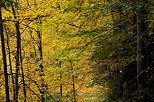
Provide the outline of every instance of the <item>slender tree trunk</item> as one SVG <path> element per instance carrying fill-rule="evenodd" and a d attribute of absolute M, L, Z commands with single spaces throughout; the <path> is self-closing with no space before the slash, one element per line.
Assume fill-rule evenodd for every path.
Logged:
<path fill-rule="evenodd" d="M 61 72 L 59 73 L 60 75 L 59 79 L 60 77 L 60 98 L 62 98 L 63 94 L 63 90 L 62 77 L 63 77 Z M 59 68 L 63 67 L 62 66 L 61 67 L 62 63 L 60 60 L 59 64 Z"/>
<path fill-rule="evenodd" d="M 42 36 L 40 32 L 37 32 L 39 40 L 40 40 L 39 43 L 38 47 L 40 48 L 38 49 L 39 51 L 40 58 L 39 59 L 40 62 L 39 69 L 41 79 L 40 79 L 42 83 L 41 86 L 43 89 L 45 86 L 44 81 L 45 80 L 41 77 L 44 76 L 43 69 L 43 58 L 42 45 Z M 43 90 L 40 90 L 40 91 L 42 95 L 41 94 L 42 100 L 42 102 L 45 102 L 44 94 L 45 94 Z"/>
<path fill-rule="evenodd" d="M 73 92 L 74 98 L 74 102 L 77 102 L 76 95 L 75 82 L 75 76 L 73 74 L 72 78 L 73 86 L 72 84 L 73 88 Z"/>
<path fill-rule="evenodd" d="M 33 44 L 34 54 L 34 60 L 36 65 L 38 62 L 40 62 L 38 71 L 39 71 L 41 79 L 40 79 L 43 84 L 41 84 L 41 88 L 44 88 L 45 87 L 44 80 L 42 77 L 44 75 L 43 70 L 43 59 L 42 44 L 42 35 L 40 30 L 37 26 L 37 31 L 36 31 L 38 39 L 39 40 L 37 44 L 38 44 L 38 48 L 39 54 L 38 53 L 39 58 L 37 58 L 37 55 L 36 48 Z M 41 94 L 41 101 L 44 102 L 45 102 L 44 94 L 44 90 L 43 89 L 41 90 L 40 88 L 39 90 Z M 32 31 L 30 31 L 30 36 L 32 40 L 33 38 L 34 42 L 35 40 L 32 35 Z M 38 19 L 35 21 L 39 24 L 40 24 Z"/>
<path fill-rule="evenodd" d="M 25 78 L 24 74 L 23 65 L 22 60 L 23 62 L 22 57 L 22 50 L 20 48 L 20 55 L 21 67 L 22 79 L 23 91 L 24 98 L 24 102 L 26 102 L 26 89 Z"/>
<path fill-rule="evenodd" d="M 137 4 L 139 5 L 137 9 L 137 14 L 136 12 L 137 18 L 137 82 L 139 93 L 139 94 L 143 96 L 143 99 L 138 100 L 141 102 L 144 102 L 149 100 L 149 96 L 147 91 L 146 93 L 145 90 L 149 89 L 148 88 L 147 84 L 146 86 L 147 80 L 147 76 L 145 72 L 147 70 L 148 66 L 148 59 L 149 61 L 148 57 L 147 44 L 148 28 L 147 30 L 148 26 L 148 22 L 147 19 L 148 9 L 146 4 L 148 4 L 148 0 L 137 0 Z M 144 92 L 144 96 L 143 94 Z"/>
<path fill-rule="evenodd" d="M 22 58 L 21 45 L 21 36 L 20 32 L 19 28 L 20 30 L 19 22 L 18 20 L 15 24 L 16 30 L 16 35 L 17 43 L 16 41 L 17 46 L 16 53 L 16 69 L 15 74 L 16 72 L 15 77 L 15 102 L 18 102 L 18 98 L 19 88 L 19 83 L 18 85 L 19 79 L 18 80 L 19 77 L 19 68 L 21 67 L 22 76 L 23 88 L 24 102 L 26 102 L 26 92 L 25 83 L 24 74 L 22 62 Z M 14 19 L 17 19 L 16 14 L 16 12 L 13 4 L 10 6 L 12 6 L 12 10 L 14 15 Z M 18 9 L 18 4 L 16 5 L 17 11 Z M 20 1 L 16 2 L 18 3 Z"/>
<path fill-rule="evenodd" d="M 36 30 L 37 35 L 39 42 L 38 40 L 38 44 L 39 58 L 39 62 L 40 62 L 39 66 L 40 78 L 42 79 L 40 79 L 42 83 L 41 85 L 42 89 L 42 90 L 40 90 L 42 101 L 43 102 L 45 102 L 45 96 L 44 98 L 45 91 L 43 89 L 45 88 L 44 78 L 43 80 L 42 76 L 44 76 L 43 69 L 44 65 L 43 67 L 43 57 L 42 44 L 42 35 L 41 28 L 39 27 L 41 24 L 41 19 L 40 21 L 39 16 L 36 20 L 37 32 Z M 36 0 L 34 0 L 34 4 L 37 9 L 37 7 Z"/>
<path fill-rule="evenodd" d="M 60 96 L 62 99 L 63 95 L 63 90 L 62 77 L 62 73 L 60 73 Z"/>
<path fill-rule="evenodd" d="M 24 102 L 26 102 L 26 88 L 24 87 L 26 87 L 24 75 L 23 65 L 22 61 L 22 57 L 21 42 L 21 34 L 19 28 L 20 30 L 19 21 L 17 21 L 15 25 L 16 29 L 17 44 L 17 48 L 16 59 L 16 78 L 15 76 L 16 84 L 16 101 L 18 101 L 18 95 L 19 91 L 18 93 L 19 89 L 18 80 L 19 69 L 21 66 L 21 71 L 22 75 L 21 73 L 22 79 L 23 88 Z M 14 18 L 17 19 L 15 10 L 12 4 L 12 9 L 14 14 Z M 16 7 L 18 11 L 18 4 L 17 3 Z M 16 0 L 16 2 L 19 3 L 19 0 Z"/>
<path fill-rule="evenodd" d="M 12 83 L 13 91 L 13 101 L 15 101 L 15 84 L 14 86 L 15 82 L 14 84 L 14 78 L 12 66 L 11 56 L 10 52 L 11 54 L 9 42 L 9 37 L 7 33 L 7 32 L 6 30 L 7 38 L 7 44 L 8 52 L 8 56 L 10 68 L 11 79 Z"/>
<path fill-rule="evenodd" d="M 18 102 L 18 99 L 19 87 L 18 83 L 19 79 L 18 78 L 19 74 L 20 62 L 20 52 L 21 44 L 21 40 L 19 28 L 19 22 L 18 22 L 14 25 L 16 25 L 17 35 L 16 34 L 17 38 L 17 47 L 16 51 L 17 49 L 16 56 L 16 69 L 15 73 L 16 73 L 15 77 L 15 81 L 16 91 L 15 90 L 16 94 L 15 102 Z"/>
<path fill-rule="evenodd" d="M 5 86 L 6 102 L 10 102 L 9 91 L 9 84 L 8 79 L 7 66 L 6 52 L 5 49 L 5 43 L 3 31 L 2 17 L 1 6 L 3 5 L 0 5 L 0 30 L 1 42 L 2 50 L 3 60 L 4 72 Z"/>
<path fill-rule="evenodd" d="M 136 12 L 137 16 L 137 82 L 139 90 L 142 90 L 143 86 L 143 79 L 141 77 L 142 71 L 147 68 L 148 64 L 146 63 L 148 62 L 147 55 L 147 46 L 145 45 L 146 41 L 145 43 L 147 36 L 147 26 L 148 28 L 147 22 L 145 18 L 145 17 L 148 13 L 146 9 L 145 8 L 145 4 L 149 3 L 148 2 L 148 0 L 137 0 L 137 4 L 139 5 L 137 9 L 137 14 Z"/>
<path fill-rule="evenodd" d="M 76 95 L 75 80 L 75 76 L 73 74 L 72 77 L 72 82 L 73 94 L 74 102 L 77 102 Z M 73 64 L 71 60 L 70 62 L 71 66 L 71 70 L 73 70 Z"/>
<path fill-rule="evenodd" d="M 18 80 L 19 76 L 20 60 L 20 56 L 21 42 L 21 36 L 19 28 L 19 22 L 18 20 L 15 24 L 16 30 L 16 37 L 17 41 L 16 42 L 17 46 L 16 51 L 16 67 L 15 74 L 16 72 L 15 77 L 15 102 L 18 102 L 18 99 L 19 87 L 18 83 L 19 79 Z M 15 9 L 13 4 L 10 6 L 12 6 L 12 10 L 14 15 L 14 19 L 17 19 Z M 18 5 L 16 5 L 17 7 L 15 8 L 18 8 Z"/>
<path fill-rule="evenodd" d="M 139 78 L 142 67 L 142 57 L 141 59 L 142 55 L 141 50 L 142 50 L 141 45 L 141 39 L 142 37 L 141 32 L 142 34 L 141 30 L 142 28 L 141 27 L 141 23 L 140 19 L 141 19 L 140 15 L 140 11 L 138 11 L 137 14 L 137 82 L 139 89 L 142 89 L 142 84 L 141 86 L 140 79 Z"/>
<path fill-rule="evenodd" d="M 37 31 L 38 41 L 39 39 L 38 44 L 39 58 L 39 62 L 40 62 L 39 66 L 40 78 L 42 79 L 40 79 L 42 83 L 41 85 L 42 89 L 46 88 L 45 87 L 44 79 L 41 77 L 44 76 L 43 67 L 44 69 L 43 62 L 43 57 L 42 44 L 42 34 L 39 27 L 38 29 L 37 27 Z M 45 94 L 44 90 L 41 90 L 40 90 L 42 101 L 43 102 L 45 102 L 45 98 L 44 95 Z M 38 19 L 36 20 L 39 25 L 41 24 L 41 21 Z"/>

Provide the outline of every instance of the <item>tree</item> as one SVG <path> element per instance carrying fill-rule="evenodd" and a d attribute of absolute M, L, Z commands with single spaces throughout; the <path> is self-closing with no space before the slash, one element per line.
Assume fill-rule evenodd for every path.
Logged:
<path fill-rule="evenodd" d="M 5 44 L 5 40 L 3 32 L 3 26 L 2 22 L 3 24 L 2 15 L 2 11 L 1 11 L 3 4 L 2 6 L 2 2 L 0 2 L 0 28 L 1 42 L 2 49 L 3 61 L 4 72 L 5 84 L 5 90 L 6 98 L 6 102 L 10 102 L 9 91 L 9 86 L 8 79 L 9 81 L 8 76 L 8 74 L 7 69 L 8 71 L 7 66 L 7 62 L 6 55 Z"/>
<path fill-rule="evenodd" d="M 1 42 L 3 56 L 7 58 L 3 60 L 4 72 L 1 68 L 2 64 L 0 60 L 0 75 L 4 75 L 6 79 L 0 78 L 0 101 L 5 101 L 4 93 L 8 92 L 11 95 L 9 100 L 18 101 L 39 101 L 43 102 L 50 101 L 61 101 L 77 102 L 98 101 L 133 102 L 131 101 L 144 102 L 146 101 L 151 102 L 153 98 L 153 86 L 153 66 L 154 59 L 153 55 L 154 51 L 153 38 L 153 9 L 152 9 L 153 0 L 25 0 L 1 0 L 1 3 L 4 9 L 1 9 L 1 15 L 3 15 L 0 34 L 3 35 Z M 4 90 L 4 83 L 8 83 L 8 91 Z M 5 48 L 5 40 L 7 44 L 7 48 Z M 6 71 L 7 67 L 11 70 Z M 9 62 L 8 66 L 5 62 Z"/>

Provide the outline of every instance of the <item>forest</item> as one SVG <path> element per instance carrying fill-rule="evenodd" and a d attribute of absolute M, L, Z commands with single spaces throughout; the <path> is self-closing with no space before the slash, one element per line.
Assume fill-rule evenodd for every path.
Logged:
<path fill-rule="evenodd" d="M 0 0 L 0 102 L 154 102 L 154 0 Z"/>

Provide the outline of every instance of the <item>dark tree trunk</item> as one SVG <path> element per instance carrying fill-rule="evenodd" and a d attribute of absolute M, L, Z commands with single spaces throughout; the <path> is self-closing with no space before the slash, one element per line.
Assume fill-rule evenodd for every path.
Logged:
<path fill-rule="evenodd" d="M 13 89 L 12 87 L 13 91 L 12 90 L 13 93 L 13 101 L 15 101 L 15 85 L 13 71 L 12 66 L 11 55 L 11 51 L 9 43 L 9 38 L 7 30 L 6 29 L 7 40 L 7 44 L 8 52 L 8 56 L 10 68 L 10 71 L 12 84 Z"/>
<path fill-rule="evenodd" d="M 17 32 L 16 34 L 17 38 L 17 47 L 16 51 L 17 49 L 16 56 L 16 69 L 15 74 L 16 72 L 15 79 L 15 83 L 16 89 L 15 87 L 16 90 L 15 91 L 16 95 L 15 102 L 18 102 L 18 98 L 19 88 L 18 82 L 19 80 L 18 77 L 19 79 L 19 75 L 20 61 L 20 52 L 21 44 L 21 40 L 19 28 L 19 22 L 18 22 L 15 24 Z"/>
<path fill-rule="evenodd" d="M 43 64 L 43 57 L 42 44 L 42 34 L 39 27 L 37 28 L 37 31 L 38 41 L 39 39 L 38 44 L 39 58 L 39 62 L 40 62 L 39 66 L 40 78 L 42 79 L 40 79 L 42 83 L 41 85 L 42 89 L 42 90 L 40 90 L 42 101 L 43 102 L 45 102 L 45 96 L 44 98 L 45 91 L 43 89 L 45 88 L 44 78 L 43 80 L 42 76 L 44 76 L 43 67 L 44 67 Z M 39 26 L 41 24 L 41 20 L 40 22 L 39 17 L 36 21 L 38 24 Z"/>
<path fill-rule="evenodd" d="M 146 22 L 147 18 L 148 10 L 146 7 L 147 2 L 148 4 L 148 0 L 138 0 L 136 1 L 137 9 L 137 14 L 136 12 L 137 16 L 137 81 L 138 89 L 140 93 L 141 96 L 143 92 L 144 94 L 147 88 L 148 88 L 146 84 L 147 80 L 145 77 L 147 76 L 144 74 L 146 69 L 148 68 L 148 60 L 147 47 L 146 43 L 147 43 L 148 30 L 147 32 L 148 24 L 147 20 Z M 144 102 L 149 100 L 147 98 L 146 100 L 146 95 L 144 95 L 144 99 L 139 100 L 140 102 Z"/>
<path fill-rule="evenodd" d="M 3 26 L 2 21 L 3 23 L 2 19 L 2 15 L 1 8 L 2 5 L 0 5 L 0 30 L 1 42 L 2 50 L 3 60 L 4 72 L 5 86 L 6 102 L 10 102 L 9 91 L 9 84 L 8 79 L 7 66 L 6 52 L 5 49 L 5 43 L 3 31 Z"/>
<path fill-rule="evenodd" d="M 73 96 L 74 102 L 77 102 L 76 94 L 75 81 L 75 77 L 76 76 L 72 75 L 72 84 L 73 92 Z M 71 66 L 71 70 L 73 70 L 73 63 L 74 62 L 70 61 Z"/>
<path fill-rule="evenodd" d="M 61 72 L 58 74 L 60 74 L 59 79 L 60 77 L 60 98 L 64 97 L 63 96 L 63 83 L 62 82 L 63 76 Z M 62 66 L 61 67 L 62 63 L 60 60 L 59 64 L 59 68 L 63 67 Z"/>
<path fill-rule="evenodd" d="M 26 102 L 26 89 L 25 78 L 24 74 L 23 65 L 22 60 L 23 62 L 22 55 L 22 50 L 20 48 L 20 55 L 21 67 L 21 71 L 22 75 L 21 73 L 22 79 L 23 89 L 24 101 L 25 102 Z"/>
<path fill-rule="evenodd" d="M 73 86 L 72 84 L 73 87 L 73 90 L 74 102 L 77 102 L 76 96 L 76 92 L 75 83 L 75 76 L 73 74 L 72 79 L 73 84 L 72 82 Z"/>
<path fill-rule="evenodd" d="M 20 61 L 20 56 L 21 42 L 21 36 L 20 32 L 19 28 L 20 30 L 19 26 L 19 22 L 18 20 L 15 24 L 16 30 L 16 40 L 17 38 L 16 45 L 17 43 L 16 47 L 17 45 L 16 50 L 16 58 L 15 56 L 16 60 L 16 64 L 15 77 L 15 102 L 18 102 L 18 98 L 19 88 L 19 83 L 18 85 L 19 79 L 18 80 L 19 76 Z M 14 19 L 17 19 L 16 14 L 15 8 L 13 4 L 11 5 L 12 7 L 12 11 L 14 15 Z M 16 8 L 18 9 L 18 5 L 16 5 L 17 7 Z"/>
<path fill-rule="evenodd" d="M 145 5 L 147 2 L 147 0 L 137 0 L 137 4 L 139 5 L 137 12 L 137 77 L 138 83 L 137 81 L 139 89 L 142 89 L 142 80 L 144 79 L 140 79 L 141 73 L 146 67 L 147 69 L 147 61 L 148 63 L 146 56 L 147 58 L 146 53 L 146 47 L 145 43 L 147 35 L 147 28 L 148 26 L 146 22 L 144 17 L 146 16 L 147 12 L 144 7 L 145 7 Z"/>
<path fill-rule="evenodd" d="M 60 73 L 60 96 L 62 99 L 63 95 L 63 90 L 62 77 L 62 73 Z"/>

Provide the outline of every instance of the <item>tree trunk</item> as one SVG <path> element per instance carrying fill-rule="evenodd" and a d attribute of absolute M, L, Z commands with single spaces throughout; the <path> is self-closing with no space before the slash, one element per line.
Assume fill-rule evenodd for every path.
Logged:
<path fill-rule="evenodd" d="M 77 102 L 76 95 L 75 82 L 75 77 L 76 76 L 72 75 L 72 82 L 73 94 L 74 102 Z M 71 70 L 73 70 L 73 63 L 74 62 L 70 61 L 71 66 Z"/>
<path fill-rule="evenodd" d="M 62 73 L 60 73 L 60 95 L 61 99 L 63 95 L 63 91 L 62 78 Z"/>
<path fill-rule="evenodd" d="M 15 102 L 18 102 L 18 97 L 19 89 L 18 80 L 19 82 L 18 78 L 19 74 L 20 60 L 20 52 L 21 44 L 21 40 L 19 28 L 19 22 L 18 22 L 14 25 L 16 25 L 17 35 L 16 34 L 17 38 L 17 47 L 16 52 L 17 50 L 16 55 L 16 69 L 15 73 L 16 73 L 15 77 L 15 81 L 16 91 L 15 90 L 16 94 Z"/>
<path fill-rule="evenodd" d="M 8 56 L 10 68 L 11 79 L 12 83 L 13 91 L 13 101 L 15 101 L 15 87 L 14 83 L 15 85 L 13 72 L 12 66 L 11 55 L 11 54 L 9 42 L 9 38 L 7 30 L 6 31 L 7 39 L 7 43 L 8 53 L 9 55 Z"/>
<path fill-rule="evenodd" d="M 15 74 L 16 72 L 15 77 L 15 102 L 18 102 L 18 99 L 19 87 L 18 83 L 19 79 L 18 80 L 19 76 L 20 60 L 20 56 L 21 42 L 21 36 L 19 28 L 19 22 L 18 20 L 15 24 L 16 30 L 16 40 L 17 38 L 16 45 L 17 43 L 16 47 L 17 45 L 16 52 L 16 67 Z M 12 6 L 12 10 L 14 17 L 14 19 L 17 19 L 15 9 L 13 4 L 10 6 Z M 18 5 L 16 5 L 17 7 L 15 8 L 18 8 Z"/>
<path fill-rule="evenodd" d="M 149 3 L 148 2 L 148 0 L 137 0 L 137 4 L 140 6 L 136 9 L 138 9 L 136 15 L 137 13 L 137 81 L 139 89 L 142 89 L 142 80 L 144 79 L 140 79 L 141 73 L 144 69 L 146 69 L 148 65 L 147 64 L 148 60 L 147 59 L 147 52 L 146 50 L 147 48 L 145 44 L 146 39 L 147 35 L 147 26 L 148 28 L 147 22 L 145 18 L 146 14 L 148 14 L 147 10 L 145 10 L 145 4 Z"/>
<path fill-rule="evenodd" d="M 72 79 L 73 83 L 72 87 L 73 85 L 73 90 L 74 102 L 77 102 L 76 95 L 75 82 L 75 76 L 73 74 Z"/>
<path fill-rule="evenodd" d="M 59 89 L 60 93 L 60 98 L 62 98 L 63 96 L 63 87 L 62 80 L 63 76 L 61 72 L 58 74 L 60 74 L 59 79 L 60 77 L 60 91 Z M 63 67 L 62 66 L 62 62 L 60 60 L 59 64 L 59 68 Z M 60 99 L 60 100 L 61 100 L 62 99 Z"/>
<path fill-rule="evenodd" d="M 146 7 L 145 7 L 148 2 L 148 0 L 137 0 L 136 2 L 137 4 L 135 5 L 138 5 L 136 14 L 137 18 L 137 81 L 138 89 L 140 93 L 138 94 L 142 95 L 142 93 L 145 93 L 145 89 L 149 88 L 148 87 L 146 84 L 147 80 L 145 77 L 147 76 L 142 73 L 146 73 L 144 72 L 148 67 L 148 62 L 147 47 L 146 43 L 147 39 L 148 32 L 147 30 L 148 26 L 147 17 L 148 11 Z M 149 101 L 145 98 L 148 96 L 144 95 L 144 99 L 138 100 L 141 102 Z"/>
<path fill-rule="evenodd" d="M 39 58 L 39 62 L 40 62 L 39 66 L 40 78 L 42 79 L 40 79 L 42 83 L 41 85 L 42 89 L 46 88 L 45 87 L 44 79 L 41 77 L 44 76 L 43 69 L 43 57 L 42 44 L 42 34 L 39 27 L 38 29 L 37 27 L 37 31 L 38 41 L 39 39 L 38 44 Z M 45 99 L 44 94 L 45 94 L 44 90 L 41 90 L 40 90 L 42 101 L 43 102 L 45 102 Z M 41 22 L 38 18 L 36 21 L 40 26 Z"/>
<path fill-rule="evenodd" d="M 8 79 L 7 66 L 6 52 L 5 49 L 5 41 L 3 31 L 3 26 L 2 21 L 3 23 L 2 19 L 2 15 L 1 8 L 2 5 L 0 5 L 0 30 L 1 42 L 2 50 L 3 60 L 4 72 L 5 86 L 6 102 L 10 102 L 9 91 L 9 84 Z"/>
<path fill-rule="evenodd" d="M 141 52 L 142 50 L 141 44 L 142 46 L 141 41 L 142 35 L 141 32 L 142 34 L 141 30 L 142 29 L 141 26 L 140 18 L 141 20 L 140 15 L 140 11 L 138 11 L 137 14 L 137 82 L 139 89 L 142 89 L 142 85 L 141 85 L 139 77 L 140 77 L 140 73 L 142 70 L 142 58 L 140 57 L 143 57 Z"/>
<path fill-rule="evenodd" d="M 40 90 L 39 90 L 41 94 L 41 96 L 42 102 L 45 102 L 45 97 L 44 96 L 45 92 L 44 89 L 46 85 L 45 86 L 44 79 L 41 77 L 44 76 L 43 67 L 44 67 L 43 64 L 43 57 L 42 44 L 42 35 L 41 28 L 39 27 L 41 24 L 41 19 L 40 21 L 39 16 L 36 20 L 36 24 L 37 28 L 36 30 L 38 31 L 36 31 L 38 39 L 38 46 L 39 56 L 39 60 L 40 64 L 39 65 L 40 79 L 42 83 L 41 85 L 42 89 Z M 37 9 L 37 7 L 36 0 L 34 0 L 34 4 Z"/>
<path fill-rule="evenodd" d="M 25 79 L 23 67 L 22 58 L 22 50 L 20 48 L 20 55 L 21 67 L 21 71 L 22 75 L 21 73 L 22 79 L 23 89 L 24 101 L 25 102 L 26 102 L 26 88 Z"/>

